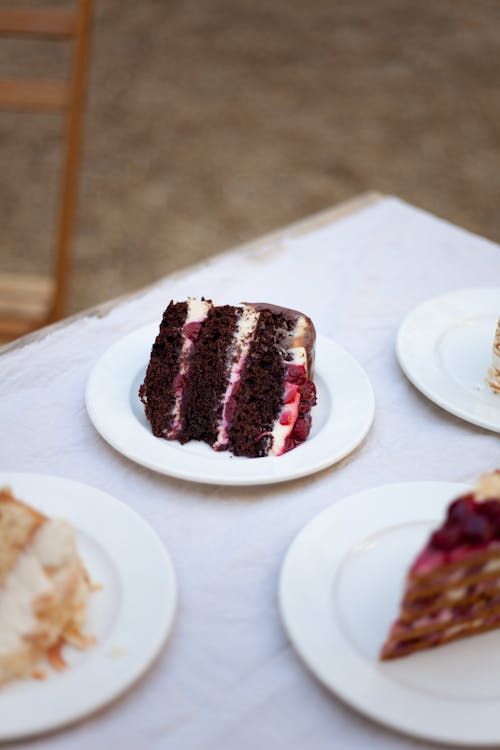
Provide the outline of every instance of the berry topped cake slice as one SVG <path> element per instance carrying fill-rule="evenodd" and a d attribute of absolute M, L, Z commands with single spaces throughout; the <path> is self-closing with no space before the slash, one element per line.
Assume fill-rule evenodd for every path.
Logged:
<path fill-rule="evenodd" d="M 155 436 L 186 443 L 191 440 L 205 441 L 216 451 L 229 450 L 235 455 L 250 457 L 279 456 L 305 441 L 311 429 L 311 410 L 316 402 L 316 391 L 312 378 L 314 358 L 315 330 L 311 320 L 298 311 L 263 303 L 217 306 L 205 299 L 191 298 L 183 302 L 171 302 L 165 311 L 152 351 L 144 382 L 140 388 L 139 395 Z"/>
<path fill-rule="evenodd" d="M 488 383 L 495 394 L 500 394 L 500 321 L 499 319 L 493 346 L 493 356 L 492 365 L 489 371 L 489 376 Z"/>
<path fill-rule="evenodd" d="M 500 470 L 482 476 L 474 491 L 456 499 L 449 505 L 445 521 L 431 536 L 427 544 L 414 561 L 408 573 L 398 619 L 393 625 L 381 653 L 381 659 L 393 659 L 416 651 L 433 647 L 464 637 L 500 627 Z"/>

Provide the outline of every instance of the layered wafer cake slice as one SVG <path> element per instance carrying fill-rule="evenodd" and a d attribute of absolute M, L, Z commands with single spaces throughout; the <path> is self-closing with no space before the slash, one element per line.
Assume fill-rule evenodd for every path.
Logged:
<path fill-rule="evenodd" d="M 393 625 L 381 653 L 381 659 L 391 659 L 436 646 L 467 636 L 473 635 L 500 627 L 500 470 L 482 477 L 474 491 L 456 499 L 449 505 L 445 521 L 431 536 L 427 544 L 414 561 L 408 573 L 398 619 Z"/>
<path fill-rule="evenodd" d="M 494 393 L 500 394 L 500 321 L 499 319 L 497 326 L 495 337 L 493 344 L 493 355 L 492 364 L 488 374 L 489 375 L 488 382 Z"/>
<path fill-rule="evenodd" d="M 82 635 L 91 583 L 76 550 L 74 532 L 66 522 L 56 519 L 51 519 L 15 498 L 8 489 L 0 489 L 0 685 L 15 678 L 43 674 L 37 666 L 46 657 L 54 668 L 62 669 L 65 665 L 60 649 L 67 641 L 82 649 L 92 641 Z"/>
<path fill-rule="evenodd" d="M 264 303 L 246 303 L 236 306 L 218 306 L 204 299 L 191 298 L 186 301 L 169 304 L 163 315 L 158 336 L 154 342 L 144 382 L 140 388 L 139 395 L 155 436 L 185 443 L 191 440 L 205 441 L 215 450 L 229 450 L 235 455 L 248 457 L 279 456 L 305 441 L 311 429 L 311 410 L 316 402 L 316 390 L 312 379 L 314 359 L 315 329 L 309 317 L 297 311 Z"/>

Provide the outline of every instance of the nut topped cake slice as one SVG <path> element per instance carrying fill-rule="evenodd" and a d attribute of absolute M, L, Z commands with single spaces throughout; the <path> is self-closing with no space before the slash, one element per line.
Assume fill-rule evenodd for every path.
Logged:
<path fill-rule="evenodd" d="M 489 377 L 488 382 L 494 393 L 500 394 L 500 319 L 497 325 L 495 337 L 493 344 L 493 354 L 492 365 L 488 373 Z"/>
<path fill-rule="evenodd" d="M 264 303 L 246 303 L 236 306 L 217 306 L 205 299 L 191 298 L 184 302 L 170 303 L 163 315 L 159 333 L 153 345 L 147 372 L 139 393 L 154 435 L 184 443 L 194 439 L 206 442 L 215 450 L 230 450 L 234 455 L 250 457 L 279 456 L 305 441 L 311 429 L 311 410 L 316 402 L 316 390 L 312 379 L 314 359 L 315 329 L 310 318 L 297 311 Z"/>
<path fill-rule="evenodd" d="M 0 489 L 0 685 L 15 678 L 33 675 L 41 659 L 46 658 L 57 670 L 66 666 L 59 649 L 67 642 L 83 648 L 93 641 L 80 633 L 86 616 L 87 602 L 91 587 L 87 573 L 77 553 L 73 529 L 65 521 L 49 518 L 15 498 L 9 489 Z"/>
<path fill-rule="evenodd" d="M 482 476 L 474 491 L 456 499 L 448 506 L 446 520 L 431 536 L 427 544 L 414 561 L 408 573 L 398 619 L 393 625 L 381 652 L 381 659 L 392 659 L 420 650 L 438 646 L 454 640 L 500 627 L 500 470 Z"/>

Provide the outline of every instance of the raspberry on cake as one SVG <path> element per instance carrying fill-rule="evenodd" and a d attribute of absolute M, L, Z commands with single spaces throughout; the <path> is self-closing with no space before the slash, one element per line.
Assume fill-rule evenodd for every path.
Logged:
<path fill-rule="evenodd" d="M 482 476 L 475 491 L 458 498 L 449 505 L 445 521 L 431 536 L 427 544 L 414 561 L 408 574 L 399 614 L 381 651 L 381 659 L 393 659 L 420 650 L 438 646 L 462 637 L 476 634 L 500 627 L 500 470 Z"/>
<path fill-rule="evenodd" d="M 312 378 L 314 358 L 315 330 L 311 320 L 298 311 L 263 303 L 243 303 L 238 306 L 216 306 L 210 300 L 191 298 L 184 302 L 170 303 L 163 315 L 159 333 L 153 345 L 146 376 L 139 393 L 154 435 L 184 443 L 194 439 L 206 442 L 215 450 L 230 450 L 234 455 L 251 457 L 278 456 L 307 440 L 311 426 L 311 410 L 316 402 L 316 391 Z"/>
<path fill-rule="evenodd" d="M 91 587 L 88 576 L 77 554 L 73 530 L 65 521 L 51 519 L 15 498 L 8 489 L 0 489 L 0 685 L 18 677 L 40 676 L 37 666 L 41 659 L 47 658 L 53 667 L 60 670 L 66 666 L 59 649 L 67 642 L 83 649 L 92 641 L 80 632 L 85 619 L 88 598 Z"/>
<path fill-rule="evenodd" d="M 495 337 L 493 344 L 493 354 L 492 365 L 488 373 L 489 377 L 488 382 L 494 393 L 500 394 L 500 319 L 497 325 Z"/>

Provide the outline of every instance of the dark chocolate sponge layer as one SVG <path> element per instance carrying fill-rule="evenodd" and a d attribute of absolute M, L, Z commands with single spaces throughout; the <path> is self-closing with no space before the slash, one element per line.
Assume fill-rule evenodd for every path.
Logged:
<path fill-rule="evenodd" d="M 160 325 L 160 329 L 152 348 L 151 355 L 144 382 L 140 387 L 139 395 L 145 406 L 145 413 L 152 427 L 153 434 L 158 437 L 165 437 L 164 432 L 170 427 L 175 400 L 173 382 L 178 372 L 179 358 L 182 346 L 182 328 L 186 318 L 188 306 L 186 302 L 176 303 L 170 302 L 164 313 Z"/>
<path fill-rule="evenodd" d="M 232 405 L 232 412 L 229 430 L 229 449 L 237 456 L 259 457 L 267 455 L 271 439 L 269 435 L 262 435 L 271 430 L 280 410 L 284 387 L 284 373 L 283 354 L 280 345 L 290 324 L 282 314 L 274 314 L 268 310 L 262 310 L 244 371 Z"/>
<path fill-rule="evenodd" d="M 217 437 L 218 422 L 221 418 L 224 393 L 226 389 L 229 375 L 231 345 L 241 312 L 241 308 L 230 306 L 211 307 L 207 318 L 202 325 L 190 360 L 181 410 L 182 428 L 178 438 L 181 443 L 185 443 L 192 439 L 202 440 L 211 444 L 215 442 Z"/>

